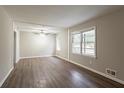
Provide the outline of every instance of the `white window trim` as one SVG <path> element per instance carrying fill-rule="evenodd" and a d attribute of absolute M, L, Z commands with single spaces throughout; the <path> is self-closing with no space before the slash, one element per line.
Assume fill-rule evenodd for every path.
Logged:
<path fill-rule="evenodd" d="M 96 26 L 91 26 L 93 27 L 86 28 L 81 30 L 75 31 L 74 30 L 71 34 L 71 51 L 72 49 L 72 38 L 73 34 L 78 34 L 79 33 L 86 32 L 92 29 L 95 29 L 95 46 L 94 51 L 95 49 L 95 55 L 85 54 L 82 53 L 82 47 L 81 49 L 81 53 L 73 53 L 72 51 L 72 54 L 81 55 L 88 57 L 95 58 L 97 58 L 97 31 Z M 81 48 L 82 46 L 82 40 L 81 42 Z M 81 37 L 82 39 L 82 36 Z"/>
<path fill-rule="evenodd" d="M 73 34 L 81 34 L 81 32 L 75 32 L 77 33 L 72 33 L 71 36 L 71 46 L 72 48 L 73 40 Z M 74 54 L 81 55 L 81 51 L 80 49 L 80 53 L 75 53 L 71 52 Z M 81 47 L 81 46 L 80 45 L 80 47 Z"/>

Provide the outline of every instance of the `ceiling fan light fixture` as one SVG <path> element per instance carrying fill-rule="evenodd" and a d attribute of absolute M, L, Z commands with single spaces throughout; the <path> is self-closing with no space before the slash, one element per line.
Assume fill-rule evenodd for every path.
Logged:
<path fill-rule="evenodd" d="M 45 37 L 47 35 L 44 33 L 40 33 L 40 35 L 41 37 Z"/>

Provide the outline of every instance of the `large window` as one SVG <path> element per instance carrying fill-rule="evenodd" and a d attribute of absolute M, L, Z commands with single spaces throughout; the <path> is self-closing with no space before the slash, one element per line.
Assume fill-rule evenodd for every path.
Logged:
<path fill-rule="evenodd" d="M 96 38 L 95 32 L 95 28 L 92 28 L 84 31 L 82 31 L 78 33 L 73 33 L 72 36 L 72 53 L 76 53 L 85 55 L 96 56 L 96 45 L 95 47 L 96 43 L 95 39 L 96 41 L 95 37 Z"/>

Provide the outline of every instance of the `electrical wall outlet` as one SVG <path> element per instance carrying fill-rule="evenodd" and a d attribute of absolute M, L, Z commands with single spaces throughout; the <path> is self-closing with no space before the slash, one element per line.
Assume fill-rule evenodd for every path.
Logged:
<path fill-rule="evenodd" d="M 110 70 L 108 69 L 106 69 L 106 71 L 109 75 L 110 74 Z"/>
<path fill-rule="evenodd" d="M 116 77 L 116 72 L 118 72 L 114 70 L 109 68 L 106 68 L 106 73 L 109 75 Z"/>
<path fill-rule="evenodd" d="M 116 74 L 116 72 L 115 71 L 111 71 L 111 75 L 115 76 Z"/>

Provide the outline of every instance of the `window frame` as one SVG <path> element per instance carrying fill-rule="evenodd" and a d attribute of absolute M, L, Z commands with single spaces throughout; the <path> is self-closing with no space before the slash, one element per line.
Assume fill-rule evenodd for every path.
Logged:
<path fill-rule="evenodd" d="M 81 38 L 82 37 L 81 32 L 75 32 L 77 33 L 72 33 L 71 36 L 71 45 L 73 49 L 73 47 L 73 35 L 76 34 L 80 34 Z M 81 49 L 80 48 L 80 51 L 80 53 L 74 53 L 73 52 L 73 50 L 72 51 L 73 55 L 74 54 L 76 54 L 80 55 L 81 54 Z M 81 48 L 81 42 L 80 43 L 80 47 Z"/>
<path fill-rule="evenodd" d="M 81 35 L 81 41 L 80 46 L 81 50 L 80 48 L 80 53 L 73 53 L 73 50 L 72 53 L 72 54 L 81 55 L 95 58 L 97 57 L 97 31 L 96 26 L 93 26 L 91 27 L 77 31 L 73 31 L 71 34 L 71 50 L 73 49 L 72 45 L 73 43 L 72 39 L 73 41 L 73 35 L 76 34 L 80 33 Z M 95 45 L 94 49 L 94 53 L 95 51 L 94 55 L 86 54 L 82 52 L 83 47 L 82 49 L 83 36 L 83 33 L 87 32 L 93 29 L 94 29 L 95 31 L 95 43 L 94 47 Z"/>

